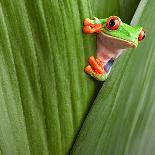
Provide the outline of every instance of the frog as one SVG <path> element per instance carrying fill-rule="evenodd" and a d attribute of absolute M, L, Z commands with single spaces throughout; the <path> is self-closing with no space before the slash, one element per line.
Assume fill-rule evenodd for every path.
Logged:
<path fill-rule="evenodd" d="M 84 24 L 83 28 L 83 32 L 87 34 L 96 34 L 97 38 L 96 45 L 96 59 L 94 56 L 90 56 L 88 60 L 88 65 L 84 67 L 84 71 L 88 74 L 95 79 L 99 81 L 105 81 L 108 77 L 111 71 L 114 61 L 128 48 L 136 48 L 141 41 L 145 38 L 145 33 L 144 28 L 138 25 L 136 26 L 132 26 L 125 23 L 117 16 L 111 16 L 107 18 L 99 18 L 95 17 L 91 19 L 89 18 L 85 18 L 83 24 Z"/>

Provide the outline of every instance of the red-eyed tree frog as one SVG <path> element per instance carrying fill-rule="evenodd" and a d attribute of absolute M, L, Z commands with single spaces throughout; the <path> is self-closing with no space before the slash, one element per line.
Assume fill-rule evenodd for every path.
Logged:
<path fill-rule="evenodd" d="M 111 70 L 112 65 L 115 59 L 119 57 L 122 53 L 124 49 L 132 47 L 134 48 L 137 47 L 138 43 L 142 41 L 144 39 L 145 35 L 144 29 L 140 26 L 136 26 L 134 27 L 122 22 L 120 18 L 116 16 L 110 16 L 109 18 L 101 19 L 96 18 L 95 16 L 93 20 L 92 20 L 88 18 L 84 19 L 84 23 L 83 32 L 88 34 L 97 33 L 97 56 L 96 60 L 93 56 L 90 56 L 88 62 L 90 63 L 84 69 L 86 73 L 87 73 L 96 79 L 100 81 L 102 81 L 106 80 Z"/>

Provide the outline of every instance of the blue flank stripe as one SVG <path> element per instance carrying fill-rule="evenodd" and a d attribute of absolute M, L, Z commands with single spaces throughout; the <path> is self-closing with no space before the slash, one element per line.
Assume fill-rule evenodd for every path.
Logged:
<path fill-rule="evenodd" d="M 104 67 L 105 71 L 108 72 L 112 65 L 114 61 L 112 58 L 111 61 L 110 59 Z"/>

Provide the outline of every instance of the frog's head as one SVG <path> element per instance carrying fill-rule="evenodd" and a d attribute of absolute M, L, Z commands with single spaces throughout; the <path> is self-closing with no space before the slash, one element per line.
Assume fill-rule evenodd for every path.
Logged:
<path fill-rule="evenodd" d="M 122 45 L 123 44 L 126 48 L 131 47 L 137 47 L 139 42 L 140 42 L 144 39 L 145 35 L 144 29 L 140 26 L 136 26 L 134 27 L 127 24 L 123 23 L 119 17 L 115 16 L 111 16 L 108 18 L 102 20 L 104 20 L 103 22 L 102 33 L 108 37 L 115 40 Z"/>

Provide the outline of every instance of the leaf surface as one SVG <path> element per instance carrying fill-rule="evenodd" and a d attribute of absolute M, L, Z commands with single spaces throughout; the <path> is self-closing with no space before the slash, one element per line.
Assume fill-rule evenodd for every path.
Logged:
<path fill-rule="evenodd" d="M 137 20 L 145 29 L 147 35 L 143 42 L 139 44 L 138 49 L 131 49 L 124 53 L 114 65 L 111 73 L 109 79 L 105 83 L 105 84 L 100 91 L 86 120 L 83 126 L 76 142 L 73 148 L 72 154 L 76 155 L 80 154 L 99 155 L 99 154 L 108 155 L 153 155 L 155 154 L 155 149 L 154 145 L 155 133 L 154 134 L 155 126 L 155 119 L 154 121 L 155 113 L 155 78 L 155 72 L 154 68 L 155 64 L 155 55 L 154 51 L 155 45 L 155 30 L 153 25 L 155 24 L 154 16 L 155 4 L 153 0 L 142 0 L 131 24 L 136 24 Z"/>
<path fill-rule="evenodd" d="M 82 71 L 87 62 L 88 57 L 95 54 L 95 36 L 84 35 L 81 30 L 83 19 L 87 17 L 92 17 L 98 13 L 92 13 L 92 1 L 80 0 L 76 1 L 70 0 L 62 1 L 64 0 L 12 0 L 1 0 L 0 3 L 0 154 L 7 155 L 31 155 L 56 155 L 67 154 L 71 146 L 85 116 L 99 89 L 101 84 L 94 81 Z M 119 2 L 112 7 L 117 9 L 106 14 L 107 10 L 112 10 L 109 5 L 102 13 L 108 15 L 118 12 L 116 10 L 120 8 Z M 103 2 L 98 0 L 98 4 Z"/>

